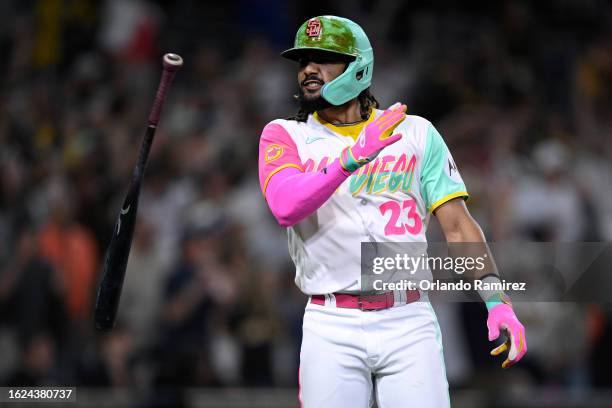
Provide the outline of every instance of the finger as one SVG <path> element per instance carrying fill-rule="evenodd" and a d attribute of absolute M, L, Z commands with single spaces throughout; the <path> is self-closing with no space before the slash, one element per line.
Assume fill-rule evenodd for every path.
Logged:
<path fill-rule="evenodd" d="M 405 116 L 403 112 L 401 111 L 392 111 L 390 115 L 384 118 L 385 119 L 378 122 L 379 129 L 383 129 L 387 127 L 392 126 L 393 123 L 395 123 L 401 118 Z"/>
<path fill-rule="evenodd" d="M 502 368 L 505 369 L 510 367 L 516 364 L 522 357 L 522 356 L 514 359 L 506 358 L 506 359 L 502 364 Z"/>
<path fill-rule="evenodd" d="M 399 102 L 397 102 L 395 103 L 389 107 L 388 106 L 387 110 L 391 111 L 396 109 L 400 107 L 402 104 Z"/>
<path fill-rule="evenodd" d="M 510 340 L 510 347 L 508 357 L 509 360 L 515 360 L 516 357 L 518 353 L 517 340 L 517 339 L 514 332 L 512 331 L 508 331 L 508 336 Z"/>
<path fill-rule="evenodd" d="M 402 138 L 402 134 L 399 134 L 399 133 L 385 138 L 383 143 L 383 147 L 389 146 L 390 145 L 396 142 Z M 383 140 L 382 137 L 381 140 Z"/>
<path fill-rule="evenodd" d="M 487 325 L 489 326 L 488 329 L 488 340 L 491 341 L 492 341 L 498 338 L 500 334 L 499 328 L 496 324 L 492 324 L 490 327 L 488 323 Z"/>
<path fill-rule="evenodd" d="M 505 369 L 510 367 L 516 363 L 517 362 L 509 359 L 506 359 L 502 364 L 502 368 Z"/>
<path fill-rule="evenodd" d="M 527 348 L 527 344 L 524 329 L 522 329 L 519 333 L 519 347 L 518 354 L 516 360 L 517 361 L 518 361 L 526 354 Z"/>
<path fill-rule="evenodd" d="M 384 126 L 380 129 L 382 133 L 379 137 L 379 140 L 384 140 L 391 136 L 401 121 L 402 120 L 398 121 L 394 124 L 391 122 L 386 125 L 388 126 Z"/>
<path fill-rule="evenodd" d="M 390 111 L 395 111 L 393 112 L 401 111 L 405 113 L 407 109 L 407 106 L 398 102 L 387 109 Z"/>
<path fill-rule="evenodd" d="M 394 112 L 393 110 L 386 110 L 377 118 L 376 119 L 374 122 L 376 125 L 380 126 L 380 122 L 381 123 L 387 120 Z"/>
<path fill-rule="evenodd" d="M 379 116 L 374 122 L 374 123 L 379 124 L 384 121 L 388 118 L 395 113 L 400 111 L 405 112 L 406 110 L 406 105 L 400 104 L 402 103 L 397 102 L 385 110 L 382 115 Z"/>
<path fill-rule="evenodd" d="M 512 340 L 511 341 L 510 351 L 506 360 L 502 364 L 502 368 L 506 368 L 510 367 L 515 364 L 522 359 L 526 352 L 526 343 L 524 334 L 523 330 L 517 330 L 519 331 L 515 334 L 511 332 L 509 336 Z"/>
<path fill-rule="evenodd" d="M 526 353 L 526 344 L 524 332 L 522 329 L 515 332 L 517 333 L 512 335 L 513 340 L 513 344 L 509 354 L 508 359 L 514 362 L 518 362 Z"/>
<path fill-rule="evenodd" d="M 379 123 L 385 121 L 385 119 L 384 119 L 396 114 L 401 114 L 405 113 L 406 109 L 406 105 L 401 104 L 399 106 L 389 110 L 386 110 L 381 116 L 378 121 Z"/>
<path fill-rule="evenodd" d="M 502 353 L 508 349 L 509 345 L 509 341 L 507 341 L 505 342 L 499 346 L 493 349 L 490 353 L 492 356 L 496 356 Z"/>
<path fill-rule="evenodd" d="M 398 125 L 405 117 L 405 115 L 403 111 L 399 110 L 400 111 L 394 111 L 393 114 L 386 118 L 382 121 L 378 123 L 379 129 L 383 131 L 384 131 L 388 130 L 394 126 Z"/>
<path fill-rule="evenodd" d="M 400 116 L 400 120 L 398 121 L 383 132 L 383 135 L 386 135 L 386 137 L 394 132 L 396 128 L 400 125 L 405 117 L 405 115 L 403 114 L 401 115 Z"/>

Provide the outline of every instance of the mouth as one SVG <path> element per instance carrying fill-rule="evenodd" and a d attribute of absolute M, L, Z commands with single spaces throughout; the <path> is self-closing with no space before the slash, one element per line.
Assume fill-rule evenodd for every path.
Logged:
<path fill-rule="evenodd" d="M 316 79 L 309 79 L 302 82 L 302 87 L 306 90 L 310 92 L 315 92 L 319 90 L 323 85 L 323 81 Z"/>

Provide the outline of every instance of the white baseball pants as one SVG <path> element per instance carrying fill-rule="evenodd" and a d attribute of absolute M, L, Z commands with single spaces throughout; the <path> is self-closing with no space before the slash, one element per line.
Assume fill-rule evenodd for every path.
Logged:
<path fill-rule="evenodd" d="M 299 394 L 301 406 L 305 408 L 365 408 L 371 406 L 375 400 L 379 408 L 438 408 L 450 406 L 447 382 L 442 352 L 441 335 L 435 314 L 429 302 L 421 301 L 377 311 L 362 311 L 358 309 L 336 308 L 333 295 L 327 295 L 326 306 L 307 303 L 304 316 L 299 378 L 300 387 Z"/>

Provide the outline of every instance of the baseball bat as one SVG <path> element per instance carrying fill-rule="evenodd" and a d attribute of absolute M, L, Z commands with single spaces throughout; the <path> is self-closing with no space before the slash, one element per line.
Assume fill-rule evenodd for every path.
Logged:
<path fill-rule="evenodd" d="M 94 310 L 95 325 L 98 330 L 107 331 L 114 327 L 128 260 L 135 226 L 139 196 L 149 153 L 154 137 L 162 108 L 169 88 L 176 72 L 183 64 L 182 58 L 176 54 L 168 53 L 163 56 L 163 71 L 151 111 L 148 118 L 148 124 L 139 151 L 136 165 L 134 169 L 128 191 L 118 216 L 110 243 L 107 249 L 104 261 L 102 274 Z"/>

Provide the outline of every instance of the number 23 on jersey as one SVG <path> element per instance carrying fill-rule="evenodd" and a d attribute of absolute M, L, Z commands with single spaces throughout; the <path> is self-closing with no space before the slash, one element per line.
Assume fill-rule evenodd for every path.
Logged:
<path fill-rule="evenodd" d="M 420 233 L 423 227 L 421 218 L 417 210 L 417 205 L 415 200 L 411 198 L 400 202 L 391 200 L 380 205 L 379 210 L 382 215 L 390 214 L 384 230 L 385 236 L 398 235 L 403 235 L 407 233 L 412 235 L 416 235 Z"/>

